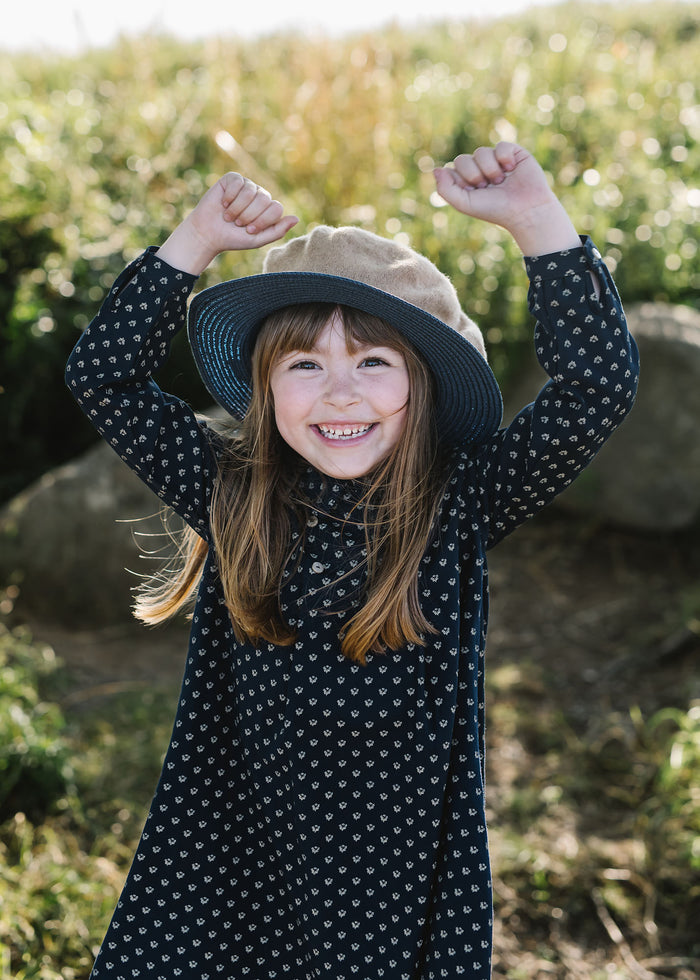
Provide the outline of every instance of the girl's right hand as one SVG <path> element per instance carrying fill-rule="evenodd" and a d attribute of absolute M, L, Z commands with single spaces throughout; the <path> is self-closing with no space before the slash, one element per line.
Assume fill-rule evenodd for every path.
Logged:
<path fill-rule="evenodd" d="M 436 168 L 434 172 L 439 195 L 461 213 L 500 225 L 511 233 L 525 255 L 540 255 L 581 246 L 581 241 L 568 215 L 550 187 L 544 171 L 528 151 L 514 143 L 500 142 L 494 147 L 480 147 L 471 154 L 460 154 L 449 167 Z"/>
<path fill-rule="evenodd" d="M 179 225 L 156 254 L 177 269 L 199 275 L 219 253 L 226 251 L 258 248 L 284 237 L 299 220 L 295 215 L 284 215 L 284 208 L 280 202 L 272 200 L 271 195 L 259 185 L 237 173 L 227 173 L 208 190 L 185 220 Z"/>

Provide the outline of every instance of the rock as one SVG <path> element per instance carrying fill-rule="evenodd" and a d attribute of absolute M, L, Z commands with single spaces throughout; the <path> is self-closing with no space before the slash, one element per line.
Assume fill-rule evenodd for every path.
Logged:
<path fill-rule="evenodd" d="M 107 444 L 101 442 L 74 461 L 49 472 L 0 510 L 0 588 L 16 584 L 19 593 L 14 604 L 16 613 L 34 620 L 74 628 L 118 626 L 131 621 L 132 589 L 139 583 L 139 577 L 159 570 L 159 561 L 141 557 L 146 553 L 163 558 L 172 553 L 173 545 L 163 526 L 164 507 L 154 493 L 144 485 Z M 217 405 L 202 415 L 213 428 L 226 429 L 228 415 Z M 173 531 L 182 526 L 178 518 L 169 511 L 168 525 Z"/>
<path fill-rule="evenodd" d="M 640 349 L 640 383 L 636 404 L 628 417 L 582 474 L 557 500 L 559 507 L 606 522 L 638 530 L 673 531 L 690 527 L 700 519 L 700 313 L 689 307 L 647 302 L 626 310 L 631 331 Z M 528 367 L 507 400 L 506 418 L 510 418 L 521 406 L 534 398 L 546 377 L 537 364 Z"/>
<path fill-rule="evenodd" d="M 106 444 L 101 443 L 74 461 L 50 472 L 15 498 L 0 512 L 0 584 L 15 582 L 19 587 L 16 612 L 67 626 L 103 626 L 130 619 L 131 589 L 138 582 L 134 572 L 150 571 L 150 564 L 138 558 L 141 550 L 151 551 L 167 543 L 166 537 L 144 538 L 140 534 L 157 534 L 163 530 L 158 499 Z"/>

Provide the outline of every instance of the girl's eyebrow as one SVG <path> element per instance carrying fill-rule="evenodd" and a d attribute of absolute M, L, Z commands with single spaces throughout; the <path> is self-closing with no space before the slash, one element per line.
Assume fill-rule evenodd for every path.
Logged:
<path fill-rule="evenodd" d="M 351 353 L 365 353 L 369 351 L 379 351 L 390 352 L 393 354 L 401 354 L 397 349 L 387 344 L 379 342 L 374 343 L 357 340 L 355 346 Z M 293 348 L 279 355 L 279 363 L 298 356 L 319 355 L 321 352 L 316 341 L 313 346 L 306 348 Z"/>
<path fill-rule="evenodd" d="M 279 355 L 279 360 L 284 360 L 298 356 L 305 356 L 319 352 L 315 346 L 310 348 L 294 348 Z"/>

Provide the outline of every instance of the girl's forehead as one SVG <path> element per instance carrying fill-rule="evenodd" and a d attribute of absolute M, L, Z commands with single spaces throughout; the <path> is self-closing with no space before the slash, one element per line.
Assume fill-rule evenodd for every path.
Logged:
<path fill-rule="evenodd" d="M 331 346 L 336 347 L 344 346 L 349 352 L 353 353 L 360 349 L 379 346 L 398 350 L 402 345 L 395 329 L 377 318 L 363 314 L 359 311 L 337 308 L 325 317 L 315 317 L 305 322 L 292 324 L 281 339 L 280 354 L 293 350 L 312 351 Z"/>
<path fill-rule="evenodd" d="M 348 327 L 340 317 L 336 315 L 331 318 L 312 340 L 310 350 L 321 350 L 325 349 L 344 350 L 351 353 L 372 347 L 391 347 L 388 336 L 377 334 L 368 337 L 366 332 L 354 330 Z"/>
<path fill-rule="evenodd" d="M 420 357 L 398 328 L 372 314 L 353 307 L 314 303 L 285 307 L 271 313 L 261 325 L 254 344 L 253 360 L 265 371 L 291 354 L 317 351 L 319 343 L 324 344 L 323 333 L 332 324 L 344 341 L 345 348 L 353 355 L 368 348 L 379 348 L 396 352 L 406 359 Z"/>

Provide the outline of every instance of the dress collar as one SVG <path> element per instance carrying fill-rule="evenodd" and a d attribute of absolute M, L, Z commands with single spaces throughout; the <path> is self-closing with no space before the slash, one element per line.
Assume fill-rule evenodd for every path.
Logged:
<path fill-rule="evenodd" d="M 366 479 L 342 480 L 330 477 L 307 465 L 302 471 L 297 485 L 301 502 L 319 515 L 345 522 L 364 525 L 368 514 L 368 509 L 365 502 L 371 484 Z M 370 510 L 375 511 L 373 506 Z"/>

